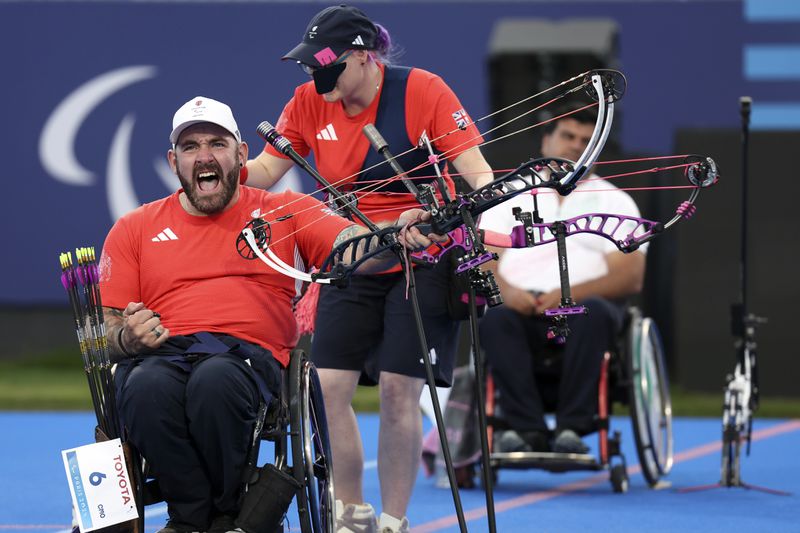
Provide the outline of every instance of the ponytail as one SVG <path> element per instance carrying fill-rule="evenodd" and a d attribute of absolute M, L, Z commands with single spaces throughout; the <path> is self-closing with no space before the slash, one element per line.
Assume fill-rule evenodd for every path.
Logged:
<path fill-rule="evenodd" d="M 378 23 L 374 23 L 377 30 L 377 34 L 375 47 L 372 51 L 376 58 L 376 59 L 385 64 L 392 64 L 397 57 L 402 54 L 402 49 L 394 44 L 388 31 L 385 27 Z"/>

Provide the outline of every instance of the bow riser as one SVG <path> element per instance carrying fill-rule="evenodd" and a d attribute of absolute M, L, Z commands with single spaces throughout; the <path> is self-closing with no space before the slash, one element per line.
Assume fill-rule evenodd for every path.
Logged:
<path fill-rule="evenodd" d="M 627 253 L 635 250 L 642 244 L 650 240 L 664 229 L 664 225 L 659 222 L 631 216 L 601 213 L 591 213 L 564 220 L 565 228 L 567 237 L 581 233 L 597 235 L 611 241 L 619 250 Z M 524 223 L 513 228 L 508 236 L 488 230 L 483 230 L 483 239 L 485 244 L 501 248 L 524 248 L 544 245 L 556 242 L 556 238 L 551 223 Z M 617 237 L 621 231 L 625 233 L 621 238 Z M 530 215 L 530 213 L 525 213 L 520 216 Z M 626 226 L 631 229 L 622 229 Z"/>

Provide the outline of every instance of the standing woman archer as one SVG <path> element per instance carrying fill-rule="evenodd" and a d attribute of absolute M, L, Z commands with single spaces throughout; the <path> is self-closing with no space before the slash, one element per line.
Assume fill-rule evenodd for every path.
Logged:
<path fill-rule="evenodd" d="M 417 201 L 398 180 L 379 188 L 376 183 L 395 175 L 388 164 L 372 167 L 382 161 L 361 131 L 365 125 L 373 123 L 396 155 L 416 147 L 423 132 L 473 188 L 492 181 L 492 171 L 477 147 L 483 140 L 453 92 L 440 77 L 424 70 L 387 64 L 392 42 L 386 29 L 376 24 L 357 8 L 341 5 L 322 9 L 309 23 L 301 43 L 282 58 L 296 61 L 314 79 L 297 87 L 275 126 L 303 157 L 313 152 L 319 173 L 334 184 L 355 191 L 359 209 L 375 222 L 391 220 Z M 324 286 L 320 294 L 311 357 L 319 370 L 328 417 L 336 477 L 338 531 L 375 531 L 378 525 L 373 507 L 364 501 L 362 489 L 363 449 L 351 400 L 368 359 L 370 377 L 380 383 L 380 415 L 378 463 L 382 503 L 380 531 L 407 531 L 409 526 L 405 516 L 418 470 L 422 439 L 422 424 L 419 402 L 425 375 L 417 338 L 406 333 L 415 329 L 410 302 L 405 300 L 405 279 L 400 269 L 352 280 L 347 290 Z M 431 269 L 418 269 L 416 275 L 424 326 L 438 385 L 450 385 L 455 354 L 457 323 L 447 314 L 449 274 L 445 264 Z M 260 155 L 247 163 L 248 184 L 268 188 L 281 178 L 293 164 L 269 144 Z M 398 160 L 406 171 L 428 161 L 428 151 L 417 149 Z M 455 189 L 445 165 L 445 181 L 451 195 Z M 431 181 L 429 166 L 416 173 Z"/>

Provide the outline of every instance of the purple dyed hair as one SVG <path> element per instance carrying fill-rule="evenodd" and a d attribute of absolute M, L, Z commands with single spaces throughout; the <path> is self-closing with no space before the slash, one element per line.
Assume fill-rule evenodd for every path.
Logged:
<path fill-rule="evenodd" d="M 374 53 L 379 61 L 385 64 L 391 64 L 403 51 L 393 43 L 389 32 L 385 27 L 378 23 L 374 23 L 378 31 L 375 48 L 372 52 Z"/>

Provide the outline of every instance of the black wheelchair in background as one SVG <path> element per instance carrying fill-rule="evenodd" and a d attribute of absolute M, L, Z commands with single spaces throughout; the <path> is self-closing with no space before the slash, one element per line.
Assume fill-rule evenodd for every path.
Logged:
<path fill-rule="evenodd" d="M 599 443 L 597 456 L 586 454 L 543 452 L 506 452 L 494 451 L 503 431 L 510 429 L 495 406 L 497 392 L 488 372 L 486 395 L 487 430 L 490 453 L 491 476 L 496 483 L 500 469 L 540 469 L 552 472 L 609 470 L 613 492 L 622 493 L 628 491 L 629 481 L 626 461 L 621 449 L 621 436 L 619 431 L 611 432 L 610 419 L 612 403 L 617 402 L 628 406 L 632 423 L 634 438 L 642 473 L 651 489 L 662 485 L 661 478 L 669 473 L 673 462 L 673 446 L 671 402 L 662 344 L 656 325 L 650 317 L 644 317 L 638 308 L 632 307 L 628 310 L 625 323 L 614 350 L 605 353 L 598 385 L 598 412 L 596 425 Z M 561 361 L 557 349 L 538 357 L 535 368 L 536 379 L 546 410 L 552 413 L 556 404 Z M 466 488 L 473 486 L 479 462 L 461 467 L 458 473 L 459 485 Z"/>
<path fill-rule="evenodd" d="M 289 368 L 282 371 L 282 394 L 268 405 L 261 404 L 245 469 L 243 483 L 243 514 L 271 513 L 275 526 L 268 528 L 269 533 L 283 531 L 285 510 L 275 514 L 274 507 L 286 509 L 295 495 L 300 529 L 303 533 L 335 533 L 335 500 L 330 446 L 320 382 L 316 370 L 303 351 L 295 349 L 291 354 Z M 125 524 L 116 530 L 144 533 L 144 507 L 163 501 L 158 485 L 158 480 L 149 478 L 146 460 L 130 444 L 126 444 L 130 474 L 136 488 L 136 501 L 140 518 Z M 262 440 L 272 442 L 274 446 L 274 461 L 259 468 L 257 463 Z M 247 493 L 257 491 L 256 496 L 249 498 Z M 250 533 L 261 533 L 262 529 Z"/>

